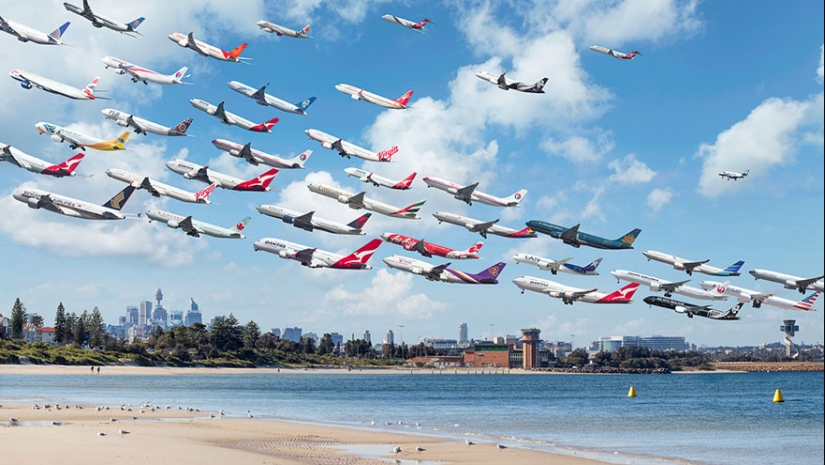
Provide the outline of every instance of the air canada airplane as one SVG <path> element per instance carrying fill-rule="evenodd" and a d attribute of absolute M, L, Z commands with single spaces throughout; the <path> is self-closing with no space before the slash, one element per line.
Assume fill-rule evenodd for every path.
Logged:
<path fill-rule="evenodd" d="M 775 296 L 783 291 L 781 290 L 766 293 L 730 285 L 727 283 L 721 283 L 713 281 L 701 281 L 700 286 L 708 291 L 722 296 L 726 295 L 734 297 L 740 302 L 746 303 L 751 301 L 754 308 L 760 308 L 762 304 L 765 304 L 788 310 L 817 311 L 812 305 L 819 295 L 819 290 L 797 302 L 787 299 L 782 298 Z"/>
<path fill-rule="evenodd" d="M 75 132 L 53 124 L 45 122 L 38 122 L 35 126 L 40 134 L 48 134 L 53 141 L 58 142 L 68 142 L 71 148 L 74 150 L 79 148 L 85 151 L 86 147 L 98 150 L 105 151 L 125 150 L 124 143 L 129 140 L 130 132 L 128 131 L 122 133 L 115 139 L 111 141 L 106 141 Z"/>
<path fill-rule="evenodd" d="M 129 185 L 101 206 L 34 188 L 21 188 L 14 191 L 13 197 L 17 200 L 27 204 L 32 209 L 42 209 L 67 216 L 84 219 L 95 220 L 119 220 L 134 216 L 125 214 L 120 211 L 132 195 L 136 188 Z"/>
<path fill-rule="evenodd" d="M 36 87 L 47 92 L 70 98 L 76 100 L 94 100 L 98 98 L 105 99 L 94 95 L 95 88 L 98 83 L 100 78 L 96 77 L 85 87 L 81 89 L 32 73 L 22 70 L 13 69 L 9 74 L 11 78 L 20 82 L 21 87 L 28 89 Z"/>
<path fill-rule="evenodd" d="M 236 157 L 243 159 L 252 165 L 256 166 L 260 163 L 282 169 L 305 169 L 304 164 L 312 154 L 312 150 L 306 150 L 297 156 L 290 159 L 285 159 L 251 148 L 251 142 L 244 145 L 231 141 L 220 139 L 215 139 L 212 142 L 215 147 Z"/>
<path fill-rule="evenodd" d="M 424 33 L 424 26 L 429 23 L 434 24 L 430 19 L 426 18 L 419 22 L 410 21 L 391 14 L 385 14 L 380 18 L 388 22 L 400 25 L 407 28 L 420 33 Z"/>
<path fill-rule="evenodd" d="M 261 20 L 256 23 L 263 31 L 270 33 L 274 33 L 278 36 L 286 36 L 294 38 L 311 38 L 308 34 L 311 25 L 306 25 L 305 27 L 297 31 L 265 20 Z"/>
<path fill-rule="evenodd" d="M 554 224 L 536 220 L 527 221 L 526 225 L 534 231 L 549 235 L 554 238 L 561 239 L 564 243 L 572 246 L 578 248 L 582 245 L 603 249 L 633 249 L 632 245 L 641 231 L 640 229 L 634 229 L 618 239 L 612 240 L 607 239 L 586 233 L 579 232 L 580 223 L 568 229 Z"/>
<path fill-rule="evenodd" d="M 254 99 L 259 105 L 270 106 L 285 112 L 302 115 L 307 115 L 306 111 L 311 104 L 316 100 L 316 97 L 310 97 L 300 102 L 293 104 L 280 99 L 266 93 L 266 88 L 269 84 L 257 89 L 237 81 L 230 81 L 226 84 L 233 90 Z"/>
<path fill-rule="evenodd" d="M 612 56 L 615 58 L 625 60 L 629 60 L 633 59 L 637 55 L 641 56 L 642 54 L 635 50 L 629 53 L 625 53 L 604 47 L 596 45 L 591 45 L 589 49 L 596 52 Z"/>
<path fill-rule="evenodd" d="M 509 90 L 511 89 L 527 93 L 544 93 L 543 88 L 548 80 L 546 77 L 533 84 L 528 84 L 518 81 L 510 80 L 505 77 L 506 73 L 496 74 L 485 71 L 480 71 L 476 73 L 477 77 L 498 86 L 501 90 Z"/>
<path fill-rule="evenodd" d="M 42 32 L 0 17 L 0 30 L 16 36 L 19 41 L 24 42 L 32 42 L 37 44 L 50 45 L 66 45 L 58 39 L 60 39 L 70 24 L 70 22 L 65 23 L 49 34 Z"/>
<path fill-rule="evenodd" d="M 153 180 L 146 176 L 136 174 L 120 169 L 111 168 L 106 170 L 107 175 L 112 178 L 129 184 L 139 189 L 143 189 L 149 192 L 152 196 L 157 197 L 163 195 L 178 200 L 189 203 L 208 204 L 212 203 L 208 198 L 218 185 L 214 183 L 197 192 L 190 192 Z"/>
<path fill-rule="evenodd" d="M 304 131 L 310 139 L 318 141 L 325 148 L 335 150 L 343 157 L 349 158 L 353 156 L 369 161 L 382 162 L 391 162 L 394 154 L 398 152 L 398 146 L 393 146 L 392 148 L 376 153 L 363 148 L 337 137 L 315 129 L 308 129 Z"/>
<path fill-rule="evenodd" d="M 825 276 L 820 276 L 812 278 L 805 278 L 763 269 L 755 269 L 748 272 L 757 280 L 762 279 L 782 284 L 787 289 L 797 289 L 802 295 L 808 290 L 818 291 L 822 292 L 825 291 L 822 280 Z"/>
<path fill-rule="evenodd" d="M 749 173 L 749 169 L 741 173 L 730 171 L 723 171 L 719 173 L 719 176 L 727 180 L 732 180 L 736 181 L 743 178 L 747 177 Z"/>
<path fill-rule="evenodd" d="M 194 39 L 192 31 L 187 35 L 176 32 L 169 35 L 168 38 L 182 47 L 189 48 L 206 57 L 211 57 L 221 61 L 250 64 L 245 60 L 252 60 L 249 58 L 242 58 L 240 55 L 246 47 L 248 43 L 243 43 L 230 51 L 226 51 L 207 43 Z"/>
<path fill-rule="evenodd" d="M 311 232 L 316 229 L 334 234 L 357 235 L 365 235 L 362 229 L 366 222 L 371 217 L 371 213 L 366 213 L 351 222 L 347 224 L 343 224 L 315 216 L 315 212 L 311 211 L 303 214 L 277 205 L 259 205 L 256 208 L 259 213 L 276 218 L 280 219 L 284 222 L 306 231 Z"/>
<path fill-rule="evenodd" d="M 188 68 L 184 66 L 174 73 L 170 75 L 164 75 L 152 70 L 109 56 L 105 56 L 100 60 L 106 65 L 106 69 L 113 67 L 116 73 L 122 75 L 129 74 L 133 82 L 143 82 L 145 85 L 149 81 L 160 84 L 190 84 L 187 82 L 183 82 L 182 79 L 191 76 L 186 74 Z"/>
<path fill-rule="evenodd" d="M 571 305 L 577 301 L 588 303 L 601 304 L 628 304 L 632 303 L 631 298 L 640 285 L 636 283 L 631 283 L 610 294 L 601 293 L 595 288 L 589 290 L 576 288 L 564 285 L 551 281 L 530 276 L 522 276 L 513 280 L 513 283 L 520 289 L 522 294 L 527 290 L 544 294 L 552 297 L 561 299 L 565 305 Z"/>
<path fill-rule="evenodd" d="M 409 100 L 414 90 L 409 90 L 399 98 L 395 99 L 390 99 L 351 85 L 340 83 L 334 87 L 341 92 L 349 95 L 353 100 L 362 100 L 385 108 L 394 109 L 406 109 Z"/>
<path fill-rule="evenodd" d="M 276 117 L 264 123 L 256 124 L 244 118 L 224 110 L 224 102 L 222 101 L 216 106 L 208 102 L 198 99 L 190 99 L 190 104 L 194 107 L 216 117 L 222 123 L 228 125 L 233 125 L 249 131 L 271 133 L 271 128 L 280 120 Z"/>
<path fill-rule="evenodd" d="M 424 276 L 427 280 L 461 284 L 498 284 L 497 278 L 506 265 L 504 262 L 500 262 L 478 273 L 469 273 L 448 268 L 451 263 L 439 265 L 435 265 L 419 260 L 397 255 L 393 255 L 383 259 L 385 264 L 392 268 L 411 273 Z"/>
<path fill-rule="evenodd" d="M 528 227 L 518 230 L 498 225 L 499 219 L 486 222 L 447 212 L 436 212 L 432 214 L 440 223 L 445 222 L 463 227 L 472 232 L 477 232 L 486 239 L 488 234 L 493 234 L 504 237 L 513 238 L 533 238 L 537 237 L 536 233 Z"/>
<path fill-rule="evenodd" d="M 74 171 L 84 157 L 84 153 L 78 153 L 62 163 L 56 165 L 27 154 L 9 145 L 6 145 L 0 142 L 0 147 L 2 147 L 2 152 L 0 152 L 0 161 L 5 161 L 34 173 L 52 176 L 59 178 L 66 176 L 75 176 Z"/>
<path fill-rule="evenodd" d="M 650 306 L 656 306 L 671 309 L 677 313 L 684 314 L 689 318 L 697 316 L 718 320 L 737 320 L 741 319 L 737 315 L 744 303 L 740 302 L 736 304 L 728 310 L 723 311 L 712 309 L 710 305 L 705 306 L 701 306 L 658 296 L 648 296 L 642 300 Z"/>
<path fill-rule="evenodd" d="M 200 237 L 200 234 L 205 234 L 213 237 L 220 238 L 245 239 L 245 235 L 241 234 L 252 217 L 246 217 L 231 228 L 226 228 L 199 221 L 193 219 L 191 215 L 186 217 L 159 210 L 147 210 L 147 218 L 151 221 L 157 221 L 166 223 L 169 228 L 178 229 L 185 231 L 187 235 L 194 237 Z"/>
<path fill-rule="evenodd" d="M 479 259 L 477 252 L 483 247 L 483 242 L 478 242 L 465 250 L 457 250 L 411 237 L 399 234 L 386 232 L 380 236 L 387 242 L 402 246 L 405 250 L 417 252 L 425 257 L 430 257 L 437 256 L 452 259 Z"/>
<path fill-rule="evenodd" d="M 245 180 L 211 170 L 207 166 L 203 166 L 180 159 L 176 159 L 166 163 L 166 167 L 188 179 L 194 179 L 209 184 L 216 184 L 223 189 L 240 191 L 261 192 L 268 192 L 272 189 L 269 186 L 279 170 L 273 168 L 250 180 Z"/>
<path fill-rule="evenodd" d="M 118 126 L 133 128 L 137 134 L 144 134 L 151 133 L 163 136 L 189 136 L 186 133 L 193 120 L 189 118 L 179 123 L 173 127 L 166 127 L 148 120 L 114 109 L 108 108 L 101 110 L 105 118 L 114 120 Z"/>
<path fill-rule="evenodd" d="M 686 285 L 689 280 L 674 282 L 665 281 L 659 278 L 631 271 L 623 270 L 615 270 L 610 273 L 618 280 L 623 280 L 647 286 L 654 292 L 663 291 L 666 297 L 670 297 L 675 293 L 689 297 L 706 300 L 727 300 L 726 296 L 703 289 L 696 288 Z"/>
<path fill-rule="evenodd" d="M 499 198 L 477 190 L 478 182 L 470 185 L 463 186 L 452 182 L 437 178 L 431 177 L 426 177 L 422 179 L 427 185 L 452 194 L 455 199 L 463 201 L 471 206 L 473 201 L 492 206 L 505 207 L 518 207 L 520 202 L 526 194 L 527 190 L 523 189 L 505 198 Z"/>
<path fill-rule="evenodd" d="M 373 269 L 367 263 L 381 243 L 381 239 L 373 239 L 353 253 L 346 255 L 341 255 L 330 252 L 275 238 L 262 238 L 255 242 L 253 247 L 256 252 L 261 250 L 275 254 L 284 259 L 290 259 L 298 261 L 304 266 L 311 268 L 325 268 L 358 270 Z"/>
<path fill-rule="evenodd" d="M 512 257 L 516 262 L 533 265 L 544 271 L 550 271 L 554 276 L 560 271 L 571 274 L 580 275 L 600 275 L 596 270 L 603 258 L 598 258 L 585 266 L 579 266 L 568 263 L 573 258 L 571 257 L 559 260 L 555 260 L 533 255 L 521 253 L 517 253 Z"/>
<path fill-rule="evenodd" d="M 402 190 L 410 189 L 412 183 L 417 173 L 414 172 L 402 180 L 398 181 L 391 180 L 362 169 L 350 167 L 344 170 L 348 176 L 352 176 L 356 177 L 363 182 L 372 184 L 377 187 L 387 187 L 391 189 Z"/>
<path fill-rule="evenodd" d="M 106 27 L 134 38 L 131 33 L 142 35 L 136 29 L 144 20 L 143 16 L 128 23 L 123 23 L 93 12 L 89 5 L 88 0 L 83 0 L 83 9 L 68 2 L 63 3 L 66 10 L 79 15 L 89 20 L 95 28 L 99 28 Z"/>
<path fill-rule="evenodd" d="M 374 200 L 365 197 L 365 192 L 361 192 L 357 194 L 321 184 L 310 183 L 307 187 L 313 192 L 322 195 L 338 200 L 341 203 L 347 204 L 350 208 L 357 209 L 365 209 L 391 217 L 407 219 L 421 219 L 417 214 L 427 199 L 422 200 L 403 208 L 400 208 Z"/>
<path fill-rule="evenodd" d="M 695 261 L 656 251 L 648 250 L 642 253 L 649 260 L 653 260 L 672 265 L 675 270 L 684 270 L 689 276 L 695 271 L 705 274 L 716 276 L 740 276 L 739 270 L 745 261 L 739 261 L 728 267 L 723 270 L 706 264 L 709 260 Z"/>

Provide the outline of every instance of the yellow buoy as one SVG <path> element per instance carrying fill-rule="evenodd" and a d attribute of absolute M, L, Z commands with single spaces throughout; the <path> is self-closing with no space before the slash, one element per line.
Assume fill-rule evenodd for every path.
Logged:
<path fill-rule="evenodd" d="M 773 402 L 778 403 L 784 402 L 784 399 L 780 389 L 776 389 L 775 394 L 773 398 Z"/>
<path fill-rule="evenodd" d="M 637 396 L 636 391 L 634 386 L 631 386 L 627 396 L 630 397 L 635 397 Z"/>

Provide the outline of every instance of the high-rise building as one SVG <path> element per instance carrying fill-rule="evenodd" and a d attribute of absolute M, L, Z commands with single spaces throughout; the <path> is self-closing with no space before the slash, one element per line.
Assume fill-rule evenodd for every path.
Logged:
<path fill-rule="evenodd" d="M 154 308 L 152 312 L 152 324 L 160 327 L 164 329 L 167 327 L 167 311 L 161 306 L 157 306 L 159 307 Z"/>
<path fill-rule="evenodd" d="M 394 345 L 394 334 L 392 330 L 391 329 L 386 331 L 383 343 L 385 344 Z"/>
<path fill-rule="evenodd" d="M 187 312 L 184 321 L 185 326 L 190 326 L 195 323 L 202 323 L 202 316 L 199 311 L 199 307 L 193 299 L 194 298 L 190 298 L 190 308 Z"/>
<path fill-rule="evenodd" d="M 176 310 L 170 310 L 168 314 L 169 316 L 169 326 L 171 327 L 182 326 L 184 322 L 184 315 L 182 311 Z"/>
<path fill-rule="evenodd" d="M 138 325 L 147 325 L 151 322 L 151 318 L 152 304 L 150 301 L 140 301 L 138 308 Z"/>
<path fill-rule="evenodd" d="M 362 335 L 362 340 L 363 340 L 369 344 L 371 344 L 371 335 L 369 330 L 364 330 L 363 334 Z"/>
<path fill-rule="evenodd" d="M 295 342 L 299 342 L 302 336 L 302 328 L 296 327 L 292 328 L 284 328 L 282 338 L 291 341 Z"/>
<path fill-rule="evenodd" d="M 459 326 L 459 335 L 458 342 L 460 343 L 464 343 L 469 341 L 468 334 L 468 327 L 466 323 L 461 323 Z"/>
<path fill-rule="evenodd" d="M 280 328 L 272 328 L 271 331 L 272 335 L 279 338 L 281 337 L 281 332 Z"/>
<path fill-rule="evenodd" d="M 127 322 L 131 325 L 137 325 L 139 321 L 139 312 L 138 307 L 134 306 L 127 306 L 126 313 L 127 311 Z"/>
<path fill-rule="evenodd" d="M 344 336 L 336 332 L 332 332 L 331 334 L 330 332 L 331 340 L 335 349 L 338 350 L 339 346 L 343 351 L 344 343 Z"/>

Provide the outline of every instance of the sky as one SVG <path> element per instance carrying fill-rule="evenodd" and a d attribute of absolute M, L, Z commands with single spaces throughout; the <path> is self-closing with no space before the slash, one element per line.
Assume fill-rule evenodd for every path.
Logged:
<path fill-rule="evenodd" d="M 648 335 L 682 336 L 698 346 L 741 346 L 780 342 L 782 319 L 797 319 L 796 342 L 822 343 L 824 311 L 803 312 L 745 305 L 737 322 L 690 318 L 641 302 L 652 291 L 640 287 L 631 305 L 566 304 L 535 292 L 520 294 L 512 279 L 527 275 L 609 293 L 620 287 L 609 271 L 630 270 L 672 281 L 717 279 L 699 274 L 691 277 L 665 264 L 647 261 L 641 251 L 657 250 L 724 268 L 740 259 L 746 263 L 731 284 L 768 293 L 782 286 L 754 279 L 746 272 L 757 267 L 811 278 L 823 274 L 823 172 L 823 3 L 794 2 L 777 9 L 771 2 L 626 1 L 445 2 L 204 0 L 195 9 L 187 2 L 93 0 L 94 11 L 124 22 L 143 16 L 138 38 L 96 28 L 55 1 L 40 2 L 36 10 L 25 2 L 0 1 L 1 17 L 48 33 L 69 20 L 62 47 L 23 43 L 0 33 L 0 70 L 22 69 L 80 87 L 100 75 L 97 93 L 112 100 L 76 101 L 0 79 L 0 142 L 56 164 L 77 153 L 39 134 L 33 125 L 43 120 L 107 140 L 123 130 L 99 111 L 112 107 L 169 126 L 191 116 L 190 137 L 133 136 L 123 152 L 88 151 L 74 178 L 53 179 L 0 162 L 0 313 L 9 315 L 16 298 L 51 324 L 58 303 L 77 313 L 98 307 L 108 324 L 162 288 L 166 310 L 186 310 L 193 297 L 205 318 L 232 313 L 243 323 L 253 320 L 265 329 L 300 326 L 306 332 L 361 336 L 368 329 L 375 343 L 389 330 L 409 345 L 430 337 L 457 339 L 460 323 L 467 323 L 472 339 L 521 334 L 521 328 L 540 328 L 542 340 L 573 341 L 578 348 L 603 336 Z M 228 139 L 285 158 L 313 149 L 305 170 L 280 170 L 267 193 L 214 191 L 211 205 L 194 205 L 137 191 L 123 210 L 135 214 L 155 207 L 226 227 L 252 215 L 244 241 L 197 237 L 142 219 L 87 221 L 29 208 L 11 197 L 14 190 L 27 185 L 101 205 L 125 186 L 104 174 L 107 168 L 125 169 L 194 192 L 206 186 L 172 173 L 163 163 L 179 157 L 248 180 L 266 171 L 215 149 L 212 139 Z M 575 249 L 549 237 L 518 240 L 489 235 L 477 260 L 451 260 L 452 268 L 476 273 L 499 261 L 507 263 L 496 285 L 450 285 L 388 268 L 380 259 L 396 254 L 425 259 L 394 244 L 382 243 L 364 271 L 311 269 L 251 247 L 258 238 L 271 237 L 345 254 L 390 231 L 461 250 L 473 245 L 481 236 L 433 219 L 435 211 L 447 211 L 519 229 L 529 220 L 543 220 L 613 239 L 637 227 L 642 230 L 632 250 Z M 273 204 L 347 223 L 364 213 L 307 190 L 307 183 L 326 183 L 401 207 L 426 199 L 416 221 L 372 215 L 361 237 L 302 231 L 254 210 L 256 205 Z M 519 209 L 466 204 L 423 184 L 423 176 L 443 178 L 502 197 L 527 188 Z M 347 160 L 303 134 L 312 127 L 376 151 L 399 145 L 392 164 Z M 188 65 L 190 86 L 142 85 L 103 67 L 102 56 L 113 56 L 169 75 Z M 244 42 L 250 65 L 221 62 L 178 46 L 166 37 L 173 32 L 189 33 L 227 51 Z M 511 260 L 517 251 L 584 265 L 601 256 L 600 276 L 555 275 Z M 306 117 L 264 107 L 226 87 L 229 80 L 240 81 L 293 103 L 317 96 Z M 260 134 L 225 125 L 187 103 L 192 97 L 205 100 L 259 123 L 278 116 L 271 134 Z M 354 100 L 334 88 L 344 82 L 393 99 L 414 89 L 407 110 L 390 110 Z M 417 171 L 412 189 L 399 192 L 367 185 L 343 173 L 351 165 L 397 180 Z M 481 69 L 529 83 L 548 77 L 544 95 L 505 91 L 474 76 Z M 262 18 L 297 30 L 311 23 L 310 39 L 279 38 L 256 27 Z M 387 12 L 411 20 L 432 19 L 421 34 L 379 19 Z M 643 55 L 626 62 L 587 49 L 594 44 Z M 720 170 L 745 171 L 751 176 L 736 182 L 720 179 Z M 798 301 L 800 293 L 787 289 L 780 296 Z M 728 309 L 735 301 L 714 303 L 714 308 Z"/>

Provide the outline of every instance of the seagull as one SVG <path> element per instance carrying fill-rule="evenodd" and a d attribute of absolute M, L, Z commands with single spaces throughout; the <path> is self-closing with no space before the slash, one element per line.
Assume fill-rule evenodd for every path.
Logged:
<path fill-rule="evenodd" d="M 18 419 L 13 417 L 10 417 L 10 423 L 15 424 L 18 422 Z"/>
<path fill-rule="evenodd" d="M 97 433 L 98 436 L 105 436 L 106 434 L 106 433 L 99 431 Z"/>
<path fill-rule="evenodd" d="M 253 417 L 254 416 L 250 413 L 249 409 L 247 412 L 248 414 L 248 418 L 252 419 Z"/>
<path fill-rule="evenodd" d="M 402 450 L 400 446 L 396 446 L 393 450 L 394 453 L 400 453 Z"/>
<path fill-rule="evenodd" d="M 114 422 L 119 421 L 115 418 L 110 418 L 110 422 Z"/>
<path fill-rule="evenodd" d="M 373 426 L 375 425 L 375 421 L 371 419 L 370 423 L 372 427 Z"/>
<path fill-rule="evenodd" d="M 119 434 L 123 435 L 130 434 L 130 432 L 126 430 L 122 429 L 119 429 Z"/>
<path fill-rule="evenodd" d="M 132 416 L 133 421 L 134 420 L 137 420 L 137 417 L 136 416 Z"/>
<path fill-rule="evenodd" d="M 474 445 L 476 444 L 472 441 L 468 439 L 465 439 L 465 444 L 468 446 Z"/>
<path fill-rule="evenodd" d="M 414 449 L 419 452 L 425 451 L 424 447 L 418 446 Z"/>
<path fill-rule="evenodd" d="M 507 448 L 508 447 L 502 444 L 498 443 L 496 446 L 499 451 L 500 451 Z"/>
<path fill-rule="evenodd" d="M 223 410 L 222 409 L 218 409 L 220 410 L 218 411 L 220 416 L 224 416 Z"/>

